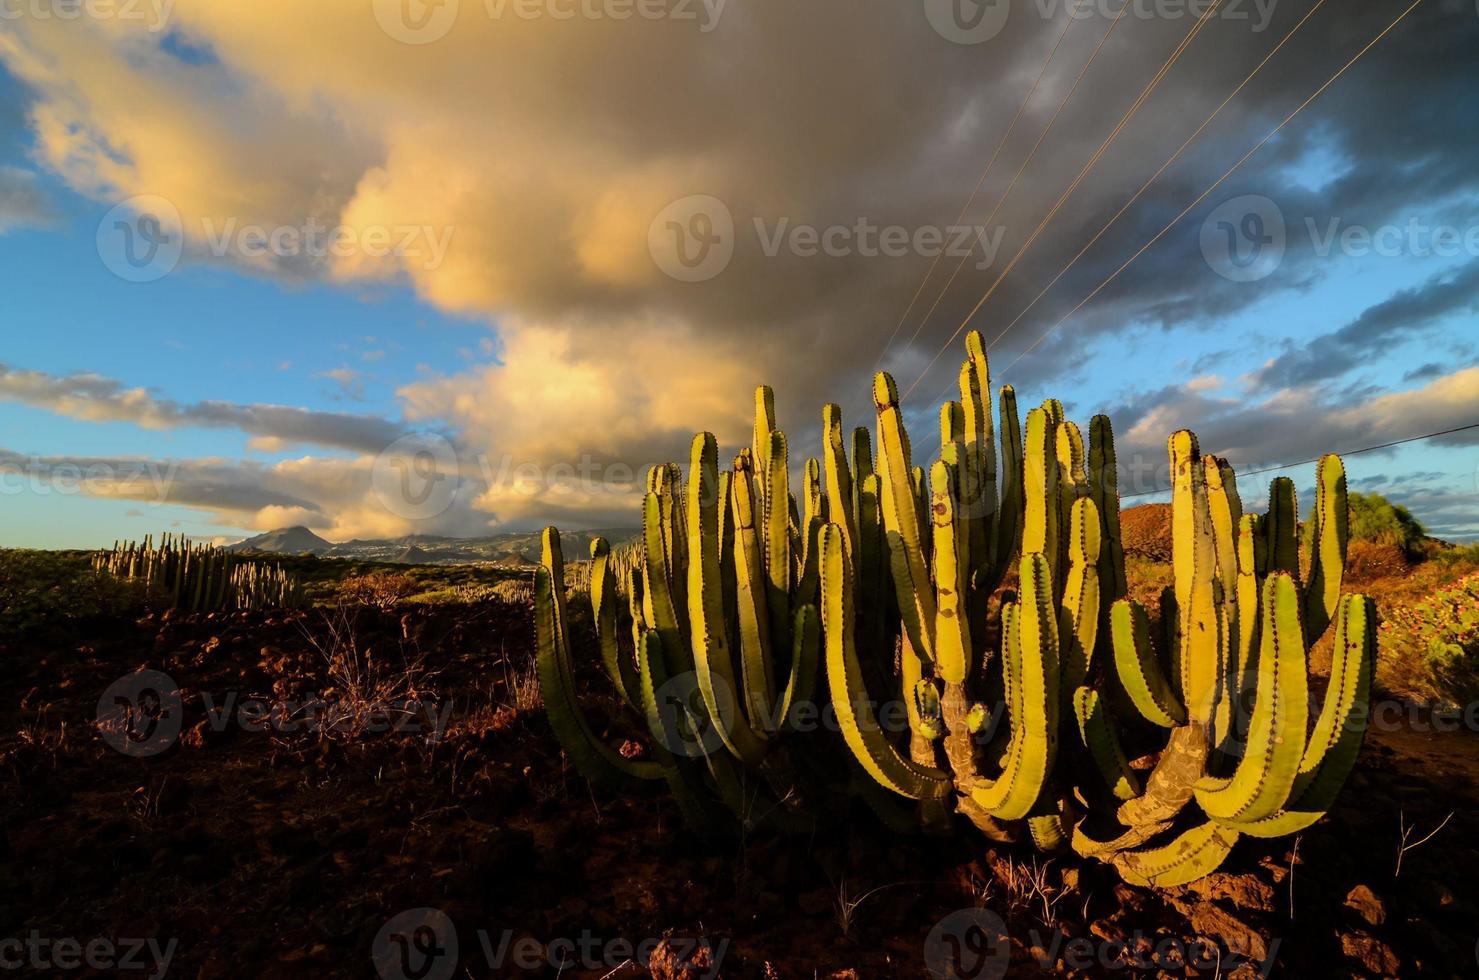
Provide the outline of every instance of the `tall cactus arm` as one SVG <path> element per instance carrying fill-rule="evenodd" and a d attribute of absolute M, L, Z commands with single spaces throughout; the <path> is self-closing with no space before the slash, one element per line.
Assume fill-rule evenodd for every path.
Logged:
<path fill-rule="evenodd" d="M 603 537 L 595 537 L 590 546 L 592 562 L 590 596 L 601 652 L 603 667 L 624 700 L 635 709 L 639 706 L 640 696 L 636 667 L 631 658 L 622 657 L 617 638 L 617 602 L 615 578 L 610 566 L 610 545 Z"/>
<path fill-rule="evenodd" d="M 941 446 L 947 446 L 955 442 L 964 443 L 965 433 L 965 415 L 961 402 L 948 400 L 941 404 L 939 416 Z"/>
<path fill-rule="evenodd" d="M 1287 573 L 1277 573 L 1266 581 L 1263 593 L 1263 623 L 1254 708 L 1241 761 L 1230 778 L 1203 777 L 1196 789 L 1197 802 L 1210 818 L 1251 823 L 1273 815 L 1283 807 L 1294 785 L 1304 753 L 1308 711 L 1305 644 L 1302 632 L 1299 589 Z"/>
<path fill-rule="evenodd" d="M 1198 443 L 1195 434 L 1187 430 L 1179 430 L 1168 439 L 1168 453 L 1171 469 L 1172 493 L 1172 532 L 1173 566 L 1175 570 L 1174 585 L 1177 608 L 1184 613 L 1189 608 L 1190 598 L 1196 583 L 1191 571 L 1197 566 L 1197 511 L 1195 503 L 1202 476 Z"/>
<path fill-rule="evenodd" d="M 1011 720 L 1012 734 L 1006 764 L 1000 777 L 992 783 L 982 783 L 971 789 L 972 801 L 1000 820 L 1026 818 L 1041 795 L 1056 756 L 1059 706 L 1056 613 L 1053 604 L 1050 568 L 1042 555 L 1034 553 L 1025 555 L 1020 562 L 1021 602 L 1014 618 L 1017 637 L 1006 644 L 1007 655 L 1017 661 L 1014 673 L 1019 685 L 1019 696 L 1012 698 L 1021 708 Z"/>
<path fill-rule="evenodd" d="M 552 729 L 578 771 L 594 783 L 615 791 L 630 791 L 649 781 L 662 778 L 662 768 L 655 763 L 629 760 L 600 740 L 591 729 L 577 701 L 563 623 L 563 578 L 557 579 L 549 566 L 541 565 L 535 576 L 537 668 L 541 692 Z"/>
<path fill-rule="evenodd" d="M 914 799 L 944 799 L 952 789 L 948 775 L 941 770 L 916 765 L 900 756 L 877 722 L 853 642 L 853 632 L 856 621 L 851 566 L 844 553 L 840 528 L 830 523 L 821 530 L 821 583 L 823 599 L 822 616 L 825 644 L 827 674 L 833 702 L 846 744 L 867 773 L 881 785 L 899 795 Z"/>
<path fill-rule="evenodd" d="M 1295 487 L 1291 478 L 1279 477 L 1271 481 L 1269 493 L 1269 507 L 1264 523 L 1267 541 L 1269 572 L 1282 571 L 1299 576 L 1298 531 L 1298 513 Z"/>
<path fill-rule="evenodd" d="M 819 666 L 820 622 L 816 606 L 804 605 L 797 609 L 793 631 L 793 653 L 791 661 L 791 671 L 777 709 L 775 721 L 778 725 L 790 722 L 794 707 L 804 704 L 810 704 L 814 700 Z"/>
<path fill-rule="evenodd" d="M 1150 623 L 1144 608 L 1134 600 L 1126 598 L 1115 601 L 1111 613 L 1111 627 L 1116 670 L 1122 686 L 1136 708 L 1145 719 L 1161 727 L 1172 728 L 1185 724 L 1187 719 L 1185 710 L 1162 672 L 1150 639 Z"/>
<path fill-rule="evenodd" d="M 686 511 L 681 469 L 674 463 L 669 463 L 664 467 L 666 474 L 662 482 L 663 490 L 662 497 L 665 511 L 664 538 L 668 548 L 668 564 L 672 589 L 676 607 L 680 611 L 688 609 L 687 586 L 687 576 L 682 572 L 689 567 L 689 550 Z M 686 617 L 679 615 L 680 630 L 687 639 L 688 621 Z"/>
<path fill-rule="evenodd" d="M 1365 595 L 1344 596 L 1338 614 L 1331 676 L 1323 706 L 1306 746 L 1288 804 L 1283 811 L 1258 822 L 1232 824 L 1237 830 L 1254 837 L 1272 837 L 1301 832 L 1325 815 L 1343 786 L 1357 758 L 1369 720 L 1369 699 L 1377 645 L 1375 637 L 1376 613 L 1374 602 Z"/>
<path fill-rule="evenodd" d="M 773 388 L 763 385 L 756 388 L 754 402 L 754 418 L 751 449 L 757 475 L 763 479 L 769 468 L 770 434 L 776 430 L 776 417 Z M 759 513 L 763 516 L 767 511 L 769 503 L 765 496 L 766 486 L 763 481 L 757 489 L 759 496 Z"/>
<path fill-rule="evenodd" d="M 1109 789 L 1117 799 L 1124 801 L 1139 796 L 1142 790 L 1139 778 L 1129 766 L 1119 740 L 1115 724 L 1105 700 L 1092 687 L 1080 686 L 1074 694 L 1073 705 L 1081 740 L 1088 749 L 1095 767 Z"/>
<path fill-rule="evenodd" d="M 1260 516 L 1248 513 L 1240 519 L 1238 537 L 1238 572 L 1236 588 L 1238 615 L 1231 639 L 1234 645 L 1236 692 L 1241 699 L 1250 696 L 1253 679 L 1251 672 L 1255 663 L 1261 632 L 1259 601 L 1261 584 L 1265 576 L 1266 544 Z"/>
<path fill-rule="evenodd" d="M 654 753 L 659 760 L 664 778 L 690 829 L 701 838 L 710 839 L 721 836 L 724 824 L 715 805 L 708 799 L 703 782 L 695 763 L 686 751 L 683 758 L 675 758 L 668 747 L 686 744 L 693 739 L 693 728 L 680 728 L 681 705 L 659 705 L 657 692 L 665 687 L 668 681 L 661 642 L 654 631 L 646 631 L 639 639 L 637 662 L 640 706 L 655 741 Z M 687 723 L 691 727 L 698 719 L 688 716 Z"/>
<path fill-rule="evenodd" d="M 844 444 L 840 405 L 828 404 L 823 409 L 823 476 L 829 509 L 828 520 L 838 524 L 844 535 L 844 546 L 856 565 L 858 561 L 858 539 L 857 505 L 853 476 L 848 461 Z"/>
<path fill-rule="evenodd" d="M 792 522 L 794 501 L 789 491 L 789 457 L 786 437 L 782 431 L 771 432 L 767 469 L 755 475 L 766 484 L 763 498 L 766 502 L 764 542 L 770 631 L 776 650 L 789 649 L 791 620 L 790 595 L 794 566 L 792 548 Z"/>
<path fill-rule="evenodd" d="M 921 604 L 914 593 L 907 546 L 899 533 L 891 529 L 886 532 L 886 557 L 888 572 L 887 580 L 893 585 L 905 641 L 915 658 L 925 663 L 932 663 L 926 642 L 926 632 L 933 623 L 924 619 L 921 610 Z M 930 605 L 934 606 L 933 591 L 931 587 Z"/>
<path fill-rule="evenodd" d="M 999 403 L 1001 495 L 992 543 L 992 566 L 1001 576 L 1008 569 L 1020 546 L 1023 505 L 1023 446 L 1021 426 L 1014 389 L 1007 384 L 1000 391 Z"/>
<path fill-rule="evenodd" d="M 856 484 L 858 504 L 857 508 L 859 553 L 856 565 L 858 577 L 854 585 L 860 607 L 859 640 L 866 654 L 882 656 L 883 636 L 887 620 L 886 608 L 889 604 L 886 598 L 889 574 L 881 519 L 879 479 L 876 473 L 869 473 Z"/>
<path fill-rule="evenodd" d="M 644 640 L 644 633 L 655 628 L 648 619 L 648 603 L 646 602 L 644 585 L 645 579 L 645 558 L 640 558 L 625 567 L 626 596 L 631 622 L 633 649 L 640 654 Z"/>
<path fill-rule="evenodd" d="M 935 624 L 936 666 L 940 676 L 947 684 L 963 684 L 966 678 L 969 653 L 972 648 L 965 598 L 965 562 L 960 552 L 960 537 L 952 468 L 943 461 L 935 461 L 931 471 L 931 520 L 933 540 L 932 553 L 936 593 L 937 619 Z"/>
<path fill-rule="evenodd" d="M 1128 884 L 1165 888 L 1189 883 L 1215 871 L 1228 856 L 1238 837 L 1237 832 L 1209 822 L 1186 831 L 1164 846 L 1137 851 L 1124 851 L 1115 855 L 1110 861 Z"/>
<path fill-rule="evenodd" d="M 643 589 L 644 619 L 659 635 L 664 651 L 669 672 L 674 675 L 690 672 L 694 669 L 691 650 L 678 617 L 678 609 L 674 596 L 664 526 L 671 519 L 665 503 L 657 492 L 649 492 L 644 499 L 644 532 L 645 552 Z"/>
<path fill-rule="evenodd" d="M 989 369 L 983 339 L 977 330 L 967 334 L 967 355 L 959 375 L 960 403 L 962 407 L 964 456 L 960 483 L 962 511 L 967 520 L 968 552 L 971 557 L 972 569 L 990 561 L 993 553 L 992 535 L 997 511 L 997 479 Z"/>
<path fill-rule="evenodd" d="M 854 513 L 860 513 L 859 497 L 863 479 L 875 473 L 874 459 L 870 429 L 864 425 L 853 428 L 850 455 L 854 493 Z"/>
<path fill-rule="evenodd" d="M 917 764 L 934 766 L 936 759 L 934 741 L 940 737 L 941 731 L 935 719 L 929 717 L 922 689 L 929 686 L 938 702 L 938 692 L 933 688 L 933 679 L 927 679 L 924 662 L 917 653 L 906 630 L 901 639 L 899 657 L 899 674 L 898 685 L 904 704 L 910 731 L 910 756 Z M 878 682 L 880 670 L 864 667 L 864 684 Z"/>
<path fill-rule="evenodd" d="M 801 525 L 804 529 L 813 518 L 827 518 L 827 502 L 823 482 L 821 463 L 814 456 L 806 460 L 803 470 L 802 512 Z"/>
<path fill-rule="evenodd" d="M 1218 575 L 1225 585 L 1235 582 L 1238 570 L 1237 550 L 1239 522 L 1241 515 L 1231 466 L 1225 460 L 1212 456 L 1204 456 L 1203 462 L 1209 514 L 1212 524 Z"/>
<path fill-rule="evenodd" d="M 1173 475 L 1173 559 L 1177 605 L 1181 623 L 1180 672 L 1182 701 L 1189 715 L 1207 726 L 1213 722 L 1223 690 L 1226 650 L 1220 619 L 1222 598 L 1218 577 L 1216 543 L 1208 500 L 1204 469 L 1195 435 L 1186 429 L 1170 436 L 1169 449 Z M 1221 731 L 1211 732 L 1214 742 L 1221 741 Z"/>
<path fill-rule="evenodd" d="M 765 738 L 752 728 L 738 705 L 738 691 L 724 619 L 718 555 L 718 496 L 717 445 L 713 434 L 705 432 L 694 437 L 687 493 L 688 529 L 693 538 L 688 571 L 689 622 L 695 668 L 703 697 L 724 747 L 747 765 L 758 764 L 766 754 Z M 770 717 L 773 687 L 765 688 L 768 677 L 746 677 L 752 686 L 745 689 L 745 703 L 758 702 L 764 706 L 763 717 Z"/>
<path fill-rule="evenodd" d="M 1070 706 L 1074 691 L 1087 679 L 1096 645 L 1100 618 L 1100 588 L 1098 569 L 1101 547 L 1101 522 L 1092 499 L 1084 496 L 1073 503 L 1068 531 L 1068 567 L 1060 609 L 1059 633 L 1062 655 L 1062 691 L 1066 705 Z"/>
<path fill-rule="evenodd" d="M 1023 471 L 1024 479 L 1022 550 L 1024 556 L 1031 553 L 1041 554 L 1049 564 L 1051 583 L 1060 582 L 1059 551 L 1061 497 L 1059 493 L 1060 476 L 1056 447 L 1056 424 L 1049 409 L 1039 408 L 1029 411 L 1027 416 Z"/>
<path fill-rule="evenodd" d="M 1317 472 L 1317 495 L 1308 587 L 1306 591 L 1304 622 L 1306 638 L 1312 645 L 1322 636 L 1336 614 L 1340 601 L 1340 593 L 1349 536 L 1349 519 L 1345 470 L 1339 455 L 1327 455 L 1321 459 Z"/>
<path fill-rule="evenodd" d="M 732 509 L 732 484 L 733 474 L 727 470 L 719 473 L 720 557 L 721 564 L 732 564 L 732 554 L 734 531 Z"/>
<path fill-rule="evenodd" d="M 1058 559 L 1055 567 L 1057 588 L 1061 589 L 1068 568 L 1069 528 L 1072 509 L 1077 499 L 1090 493 L 1086 475 L 1086 458 L 1082 437 L 1077 425 L 1070 421 L 1063 421 L 1057 428 L 1055 438 L 1058 467 L 1059 516 Z"/>
<path fill-rule="evenodd" d="M 890 545 L 890 559 L 895 570 L 895 584 L 901 608 L 911 607 L 906 614 L 917 624 L 918 635 L 913 637 L 917 652 L 928 660 L 934 659 L 934 639 L 932 633 L 936 612 L 933 590 L 928 571 L 921 534 L 921 522 L 914 489 L 914 482 L 896 383 L 887 373 L 878 373 L 873 386 L 878 419 L 881 507 Z M 906 574 L 902 581 L 897 573 L 901 570 Z"/>
<path fill-rule="evenodd" d="M 751 692 L 773 690 L 773 657 L 762 552 L 756 520 L 755 502 L 748 453 L 736 459 L 731 484 L 731 498 L 735 528 L 736 617 L 739 637 L 743 682 L 750 717 L 758 722 L 764 730 L 770 731 L 770 706 Z"/>
<path fill-rule="evenodd" d="M 911 484 L 914 497 L 915 511 L 918 524 L 924 567 L 929 568 L 932 539 L 928 532 L 929 524 L 929 492 L 927 484 L 927 476 L 922 466 L 915 466 L 910 469 Z"/>
<path fill-rule="evenodd" d="M 1105 611 L 1107 615 L 1109 604 L 1125 596 L 1128 591 L 1125 573 L 1120 525 L 1117 462 L 1111 420 L 1103 414 L 1094 417 L 1091 423 L 1088 474 L 1090 493 L 1102 522 L 1103 542 L 1099 564 L 1100 589 L 1105 600 Z"/>

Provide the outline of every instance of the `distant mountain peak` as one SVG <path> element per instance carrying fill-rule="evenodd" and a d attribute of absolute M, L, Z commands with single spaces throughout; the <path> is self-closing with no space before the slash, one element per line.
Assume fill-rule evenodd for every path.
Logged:
<path fill-rule="evenodd" d="M 283 554 L 297 554 L 308 553 L 319 555 L 329 552 L 335 545 L 303 526 L 293 526 L 264 533 L 244 540 L 228 547 L 228 550 L 240 552 L 254 551 Z"/>

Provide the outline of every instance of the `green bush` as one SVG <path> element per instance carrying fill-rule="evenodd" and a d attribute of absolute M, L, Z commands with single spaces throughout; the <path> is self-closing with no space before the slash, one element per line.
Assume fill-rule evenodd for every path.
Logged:
<path fill-rule="evenodd" d="M 0 550 L 0 636 L 17 635 L 36 628 L 139 609 L 145 599 L 141 584 L 122 581 L 91 568 L 92 553 L 27 550 Z"/>
<path fill-rule="evenodd" d="M 1431 552 L 1430 559 L 1448 565 L 1468 564 L 1479 565 L 1479 543 L 1469 545 L 1437 548 Z"/>
<path fill-rule="evenodd" d="M 1351 492 L 1348 496 L 1350 541 L 1363 541 L 1400 548 L 1410 560 L 1422 557 L 1427 539 L 1425 528 L 1406 507 L 1394 503 L 1378 493 L 1366 494 Z M 1308 552 L 1314 527 L 1315 503 L 1312 504 L 1301 527 L 1302 547 Z"/>
<path fill-rule="evenodd" d="M 1461 705 L 1479 700 L 1479 572 L 1441 588 L 1423 600 L 1391 609 L 1381 627 L 1382 656 L 1379 660 L 1379 680 L 1395 693 L 1418 696 L 1426 700 Z"/>
<path fill-rule="evenodd" d="M 1410 556 L 1417 556 L 1421 551 L 1426 534 L 1424 526 L 1404 506 L 1393 503 L 1379 494 L 1350 493 L 1349 500 L 1351 538 L 1399 547 Z"/>

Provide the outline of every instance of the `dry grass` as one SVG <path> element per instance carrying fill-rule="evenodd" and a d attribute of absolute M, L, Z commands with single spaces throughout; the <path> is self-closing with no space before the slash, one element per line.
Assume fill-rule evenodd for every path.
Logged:
<path fill-rule="evenodd" d="M 440 700 L 433 687 L 434 673 L 426 669 L 424 653 L 407 656 L 403 649 L 388 657 L 360 644 L 351 611 L 342 607 L 325 614 L 322 631 L 304 630 L 308 642 L 324 660 L 330 685 L 311 709 L 317 713 L 313 726 L 322 737 L 354 740 L 367 734 L 426 722 L 428 704 L 433 706 Z"/>

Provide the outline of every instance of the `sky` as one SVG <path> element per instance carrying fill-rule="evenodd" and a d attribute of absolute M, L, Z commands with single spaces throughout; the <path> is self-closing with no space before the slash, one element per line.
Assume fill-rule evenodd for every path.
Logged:
<path fill-rule="evenodd" d="M 640 474 L 655 461 L 686 460 L 692 433 L 712 430 L 728 452 L 747 442 L 756 384 L 772 384 L 794 467 L 818 452 L 822 405 L 841 403 L 846 426 L 870 424 L 870 374 L 888 369 L 903 390 L 918 463 L 937 451 L 935 413 L 954 385 L 967 328 L 983 332 L 996 384 L 1011 383 L 1023 409 L 1055 396 L 1083 426 L 1097 412 L 1114 419 L 1127 503 L 1164 499 L 1166 438 L 1183 427 L 1244 472 L 1243 501 L 1256 506 L 1276 474 L 1313 486 L 1313 459 L 1479 423 L 1479 58 L 1479 9 L 1469 0 L 1345 2 L 1274 0 L 1104 0 L 498 0 L 24 1 L 0 7 L 0 546 L 91 547 L 168 530 L 225 541 L 300 523 L 329 539 L 637 526 Z M 1387 494 L 1448 540 L 1479 540 L 1479 428 L 1347 457 L 1351 487 Z"/>

